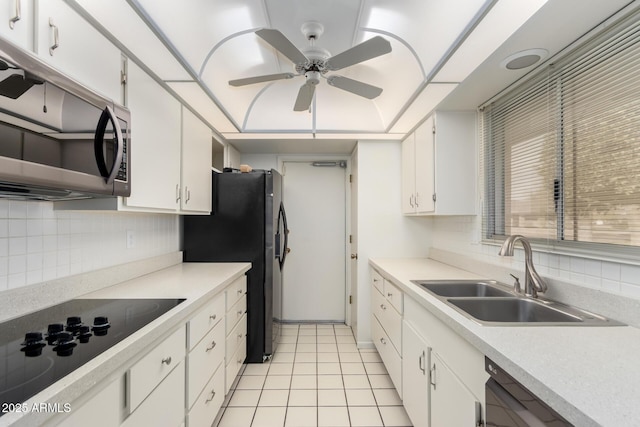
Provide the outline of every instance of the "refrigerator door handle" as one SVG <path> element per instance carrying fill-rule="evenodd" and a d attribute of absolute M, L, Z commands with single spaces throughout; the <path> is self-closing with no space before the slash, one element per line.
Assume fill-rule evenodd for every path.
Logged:
<path fill-rule="evenodd" d="M 284 265 L 287 253 L 289 252 L 288 247 L 288 239 L 289 231 L 287 223 L 286 214 L 285 208 L 283 203 L 281 202 L 279 211 L 278 232 L 278 236 L 281 231 L 284 235 L 284 241 L 283 250 L 280 256 L 279 262 L 281 271 Z M 280 220 L 282 220 L 282 225 L 284 229 L 280 230 Z"/>

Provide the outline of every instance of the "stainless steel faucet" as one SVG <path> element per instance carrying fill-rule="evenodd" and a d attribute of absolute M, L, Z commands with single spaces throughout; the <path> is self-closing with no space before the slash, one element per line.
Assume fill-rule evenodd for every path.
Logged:
<path fill-rule="evenodd" d="M 528 240 L 523 235 L 510 235 L 503 243 L 499 253 L 500 256 L 513 256 L 515 243 L 520 241 L 523 247 L 525 254 L 525 279 L 524 294 L 531 297 L 536 298 L 538 292 L 544 293 L 548 288 L 548 286 L 535 270 L 533 263 L 531 246 Z"/>

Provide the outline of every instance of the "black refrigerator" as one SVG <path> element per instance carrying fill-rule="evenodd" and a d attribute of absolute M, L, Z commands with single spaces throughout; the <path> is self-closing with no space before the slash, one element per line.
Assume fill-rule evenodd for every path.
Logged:
<path fill-rule="evenodd" d="M 261 363 L 266 360 L 275 352 L 280 331 L 280 322 L 282 318 L 282 270 L 288 250 L 287 245 L 288 232 L 282 196 L 282 176 L 275 170 L 257 170 L 247 173 L 225 169 L 225 173 L 212 173 L 212 213 L 208 216 L 185 216 L 183 222 L 183 249 L 185 262 L 251 262 L 252 266 L 247 275 L 247 363 Z"/>

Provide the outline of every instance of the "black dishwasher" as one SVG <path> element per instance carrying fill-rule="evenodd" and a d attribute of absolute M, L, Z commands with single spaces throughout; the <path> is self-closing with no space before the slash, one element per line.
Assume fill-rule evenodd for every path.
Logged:
<path fill-rule="evenodd" d="M 485 357 L 485 369 L 491 376 L 486 383 L 485 387 L 486 401 L 486 427 L 558 427 L 573 426 L 536 396 L 515 380 L 489 358 Z"/>

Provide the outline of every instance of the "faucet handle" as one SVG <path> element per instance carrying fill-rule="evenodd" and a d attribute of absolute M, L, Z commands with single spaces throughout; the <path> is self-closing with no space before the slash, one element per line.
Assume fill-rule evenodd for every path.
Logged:
<path fill-rule="evenodd" d="M 518 294 L 522 293 L 521 284 L 520 286 L 519 278 L 516 276 L 512 274 L 509 275 L 514 278 L 514 282 L 513 286 L 514 292 Z"/>

